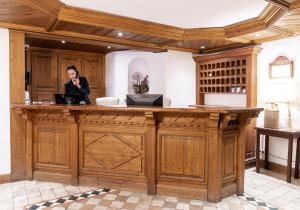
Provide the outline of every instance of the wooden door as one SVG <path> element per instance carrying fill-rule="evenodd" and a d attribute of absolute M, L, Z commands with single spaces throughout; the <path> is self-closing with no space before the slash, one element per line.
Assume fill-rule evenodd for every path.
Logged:
<path fill-rule="evenodd" d="M 83 56 L 82 59 L 82 75 L 86 77 L 89 83 L 90 88 L 91 92 L 90 95 L 91 103 L 95 105 L 95 99 L 99 97 L 103 97 L 105 95 L 104 90 L 104 81 L 105 83 L 104 76 L 104 56 Z"/>
<path fill-rule="evenodd" d="M 55 53 L 43 52 L 32 52 L 32 99 L 35 101 L 53 101 L 54 99 L 54 95 L 57 91 L 57 54 Z"/>
<path fill-rule="evenodd" d="M 75 65 L 79 72 L 81 71 L 81 57 L 80 55 L 72 54 L 59 54 L 58 59 L 58 92 L 60 93 L 64 93 L 64 85 L 68 80 L 67 71 L 67 67 L 70 65 Z"/>

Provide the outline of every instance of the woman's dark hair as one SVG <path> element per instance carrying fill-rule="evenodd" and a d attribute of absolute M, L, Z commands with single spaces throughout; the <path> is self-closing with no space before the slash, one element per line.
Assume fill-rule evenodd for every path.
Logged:
<path fill-rule="evenodd" d="M 71 65 L 67 67 L 67 71 L 70 70 L 74 70 L 76 72 L 76 76 L 79 76 L 79 72 L 76 67 L 75 65 Z"/>

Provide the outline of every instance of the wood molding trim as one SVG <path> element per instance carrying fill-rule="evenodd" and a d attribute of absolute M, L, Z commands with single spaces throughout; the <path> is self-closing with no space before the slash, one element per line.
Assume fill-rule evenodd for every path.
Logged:
<path fill-rule="evenodd" d="M 267 28 L 273 24 L 287 12 L 286 10 L 273 5 L 269 5 L 260 15 L 259 17 L 250 19 L 242 22 L 230 25 L 225 27 L 225 33 L 227 38 L 237 37 L 239 36 L 248 34 L 263 30 Z"/>
<path fill-rule="evenodd" d="M 46 14 L 53 16 L 57 16 L 59 13 L 61 9 L 65 4 L 58 0 L 50 0 L 52 1 L 46 0 L 38 0 L 40 1 L 32 0 L 25 0 L 25 2 L 29 4 L 32 7 Z"/>
<path fill-rule="evenodd" d="M 290 10 L 292 10 L 300 8 L 300 0 L 298 0 L 294 1 L 294 2 L 290 4 Z"/>
<path fill-rule="evenodd" d="M 287 10 L 270 4 L 261 14 L 259 18 L 261 20 L 266 24 L 266 28 L 270 26 L 280 19 L 281 17 L 287 13 Z"/>
<path fill-rule="evenodd" d="M 0 184 L 9 183 L 11 180 L 10 176 L 12 175 L 9 174 L 0 174 Z"/>
<path fill-rule="evenodd" d="M 230 50 L 216 53 L 212 53 L 202 54 L 197 56 L 193 58 L 196 62 L 202 62 L 210 60 L 213 60 L 221 58 L 239 57 L 252 54 L 257 54 L 261 51 L 261 47 L 249 46 L 247 47 L 236 49 Z"/>
<path fill-rule="evenodd" d="M 36 32 L 46 32 L 45 28 L 32 26 L 17 24 L 2 22 L 0 22 L 0 26 L 1 28 L 5 28 L 13 30 L 25 31 Z"/>
<path fill-rule="evenodd" d="M 288 10 L 290 6 L 290 3 L 287 2 L 283 0 L 264 0 L 270 3 L 271 4 L 275 5 L 284 9 Z"/>
<path fill-rule="evenodd" d="M 250 42 L 249 42 L 247 43 L 242 44 L 238 43 L 224 46 L 211 49 L 207 49 L 202 51 L 203 54 L 209 54 L 222 52 L 226 51 L 233 50 L 241 48 L 249 47 L 253 47 L 258 44 Z"/>

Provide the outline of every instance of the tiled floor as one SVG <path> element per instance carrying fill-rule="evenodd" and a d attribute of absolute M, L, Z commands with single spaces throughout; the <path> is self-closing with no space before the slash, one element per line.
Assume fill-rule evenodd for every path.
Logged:
<path fill-rule="evenodd" d="M 29 181 L 24 181 L 5 184 L 0 185 L 0 210 L 17 210 L 27 208 L 36 208 L 40 205 L 46 204 L 43 209 L 61 210 L 66 209 L 94 210 L 109 209 L 157 209 L 169 210 L 173 209 L 208 210 L 258 210 L 269 209 L 300 210 L 300 187 L 272 177 L 256 173 L 251 169 L 246 170 L 245 185 L 245 196 L 241 196 L 235 195 L 224 199 L 219 203 L 213 203 L 197 200 L 192 200 L 172 197 L 160 196 L 151 196 L 146 194 L 123 191 L 115 190 L 97 190 L 96 188 L 84 187 L 78 187 L 49 182 Z M 31 204 L 39 204 L 33 206 Z"/>

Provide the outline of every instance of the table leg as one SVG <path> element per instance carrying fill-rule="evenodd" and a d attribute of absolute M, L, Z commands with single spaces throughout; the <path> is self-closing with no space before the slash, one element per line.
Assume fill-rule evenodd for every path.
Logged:
<path fill-rule="evenodd" d="M 291 181 L 291 176 L 292 160 L 293 144 L 293 137 L 291 136 L 289 136 L 288 141 L 288 158 L 287 173 L 287 182 L 290 183 Z"/>
<path fill-rule="evenodd" d="M 257 131 L 256 144 L 256 172 L 259 173 L 260 171 L 260 133 L 261 132 Z"/>
<path fill-rule="evenodd" d="M 265 135 L 265 158 L 264 167 L 265 169 L 269 169 L 269 136 L 267 135 Z"/>
<path fill-rule="evenodd" d="M 299 155 L 300 151 L 300 138 L 297 138 L 296 154 L 295 170 L 294 178 L 297 179 L 299 178 L 299 157 L 300 153 Z"/>

